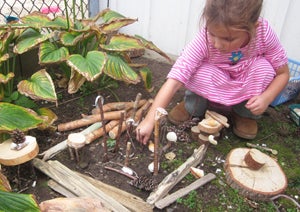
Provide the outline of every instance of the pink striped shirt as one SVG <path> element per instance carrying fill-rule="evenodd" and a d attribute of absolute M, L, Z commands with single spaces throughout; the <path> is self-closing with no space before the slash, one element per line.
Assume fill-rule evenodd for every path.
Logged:
<path fill-rule="evenodd" d="M 273 79 L 276 74 L 276 70 L 287 63 L 287 58 L 286 53 L 275 33 L 270 26 L 266 19 L 260 18 L 256 33 L 254 37 L 245 47 L 241 48 L 234 52 L 230 53 L 222 53 L 212 45 L 208 38 L 207 33 L 205 29 L 200 30 L 190 44 L 188 44 L 173 66 L 167 77 L 181 81 L 186 89 L 190 90 L 195 93 L 206 98 L 211 101 L 227 105 L 232 105 L 237 104 L 263 92 Z"/>

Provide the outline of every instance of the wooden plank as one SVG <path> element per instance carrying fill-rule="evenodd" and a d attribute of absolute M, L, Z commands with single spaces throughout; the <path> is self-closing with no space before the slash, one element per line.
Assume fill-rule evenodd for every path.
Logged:
<path fill-rule="evenodd" d="M 207 149 L 207 145 L 202 145 L 197 149 L 195 150 L 193 155 L 186 160 L 182 165 L 167 176 L 163 179 L 163 180 L 158 186 L 156 190 L 151 193 L 147 199 L 147 202 L 152 205 L 159 200 L 168 194 L 169 191 L 183 178 L 189 173 L 190 169 L 190 167 L 195 166 L 197 166 L 202 160 L 205 154 Z"/>
<path fill-rule="evenodd" d="M 45 162 L 39 159 L 35 158 L 33 161 L 33 165 L 47 175 L 57 182 L 62 185 L 70 191 L 80 197 L 87 197 L 98 198 L 103 201 L 104 206 L 113 211 L 130 211 L 114 199 L 103 192 L 94 186 L 89 182 L 76 174 L 71 170 L 66 167 L 57 161 L 51 161 Z"/>
<path fill-rule="evenodd" d="M 105 193 L 113 198 L 117 200 L 123 205 L 127 207 L 130 211 L 138 211 L 149 212 L 153 211 L 153 206 L 149 204 L 139 197 L 136 196 L 117 188 L 106 184 L 102 182 L 80 173 L 76 173 L 80 176 L 86 179 L 87 180 L 96 187 L 100 189 Z"/>
<path fill-rule="evenodd" d="M 49 180 L 47 184 L 50 188 L 59 193 L 68 198 L 72 198 L 77 197 L 74 193 L 70 192 L 69 190 L 65 188 L 61 185 L 59 184 L 55 181 L 51 179 L 52 180 Z"/>
<path fill-rule="evenodd" d="M 216 178 L 215 174 L 209 173 L 186 187 L 183 188 L 171 194 L 160 200 L 155 203 L 155 206 L 160 209 L 162 209 L 169 205 L 175 201 L 179 198 L 184 196 L 186 195 L 193 190 L 195 190 L 201 186 L 207 183 Z"/>

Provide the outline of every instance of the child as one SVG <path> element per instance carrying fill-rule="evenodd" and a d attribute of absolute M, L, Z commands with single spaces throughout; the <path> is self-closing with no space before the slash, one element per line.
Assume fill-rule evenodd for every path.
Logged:
<path fill-rule="evenodd" d="M 189 119 L 193 116 L 203 117 L 207 108 L 211 105 L 230 107 L 232 113 L 233 131 L 237 136 L 247 139 L 254 139 L 257 133 L 257 125 L 256 121 L 285 86 L 289 79 L 289 72 L 286 53 L 268 22 L 260 16 L 263 0 L 206 0 L 202 16 L 206 26 L 199 31 L 195 38 L 184 50 L 173 66 L 167 77 L 167 79 L 156 96 L 151 108 L 145 118 L 136 128 L 137 139 L 142 143 L 146 144 L 153 130 L 155 110 L 159 107 L 165 108 L 170 102 L 176 91 L 182 87 L 186 88 L 184 100 L 170 111 L 168 115 L 169 121 L 175 124 L 179 124 Z"/>

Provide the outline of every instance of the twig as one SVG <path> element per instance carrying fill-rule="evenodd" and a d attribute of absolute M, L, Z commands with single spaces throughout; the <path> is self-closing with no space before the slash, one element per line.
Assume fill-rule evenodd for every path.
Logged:
<path fill-rule="evenodd" d="M 138 178 L 136 177 L 131 175 L 117 169 L 111 167 L 105 166 L 104 168 L 108 170 L 110 170 L 116 172 L 125 176 L 133 180 L 136 180 Z"/>
<path fill-rule="evenodd" d="M 116 139 L 115 147 L 113 151 L 114 152 L 118 152 L 119 148 L 120 139 L 121 135 L 123 122 L 124 122 L 125 112 L 122 112 L 121 115 L 119 122 L 117 135 L 115 141 Z"/>
<path fill-rule="evenodd" d="M 107 134 L 106 127 L 103 127 L 104 135 L 103 133 L 103 138 L 104 150 L 103 161 L 106 162 L 109 160 L 108 157 L 107 139 Z M 100 110 L 100 114 L 102 123 L 102 126 L 106 126 L 104 124 L 104 120 L 103 103 L 103 98 L 101 95 L 101 99 L 100 97 L 98 101 L 98 106 Z"/>
<path fill-rule="evenodd" d="M 123 164 L 127 167 L 128 167 L 130 154 L 131 144 L 131 142 L 127 142 L 126 151 L 125 163 Z"/>

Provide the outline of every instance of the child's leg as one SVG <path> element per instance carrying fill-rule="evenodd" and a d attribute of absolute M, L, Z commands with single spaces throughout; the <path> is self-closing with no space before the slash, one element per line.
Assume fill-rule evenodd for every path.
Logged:
<path fill-rule="evenodd" d="M 192 117 L 193 116 L 199 117 L 204 116 L 206 110 L 208 106 L 208 100 L 186 89 L 185 94 L 184 100 L 185 104 L 185 108 L 189 113 Z"/>

